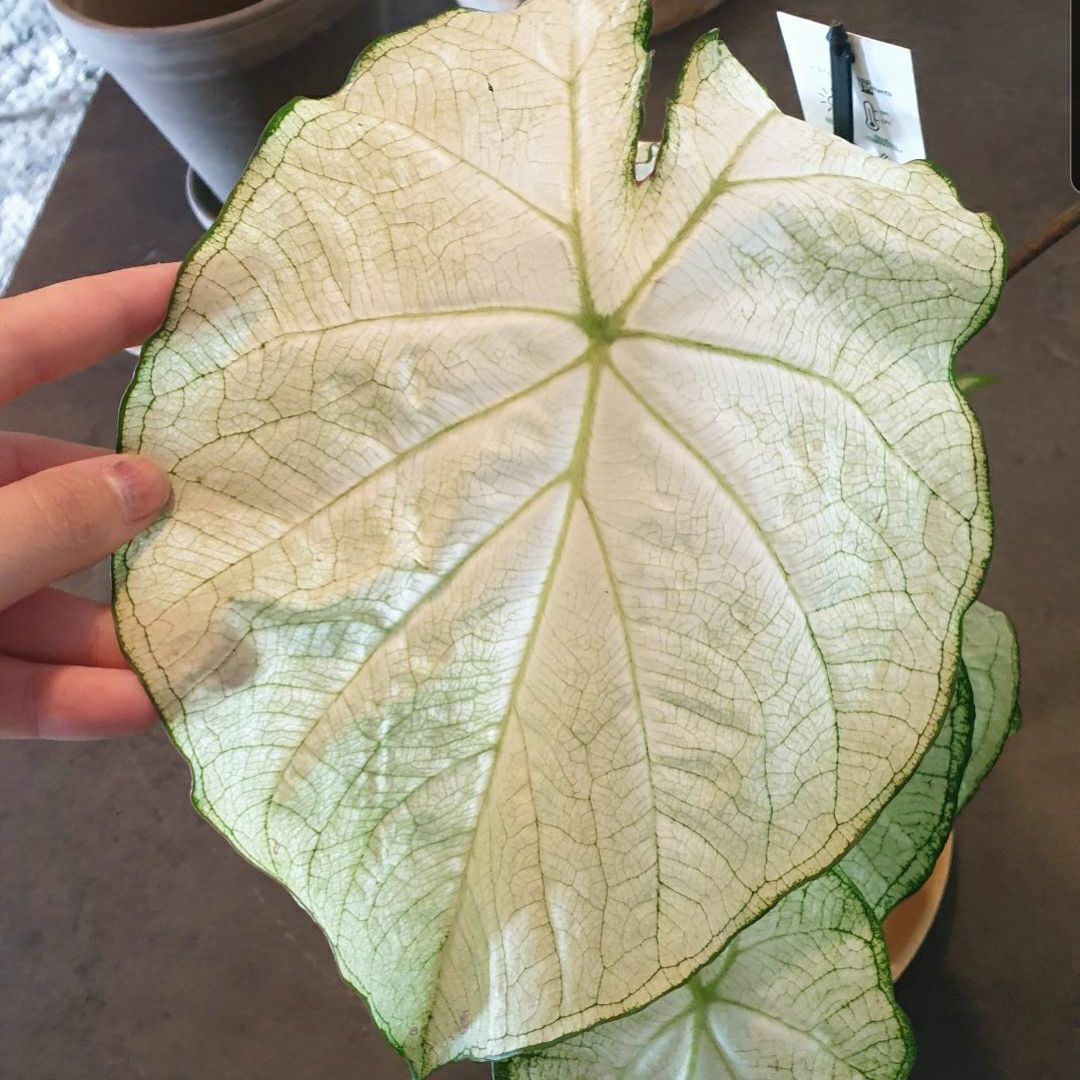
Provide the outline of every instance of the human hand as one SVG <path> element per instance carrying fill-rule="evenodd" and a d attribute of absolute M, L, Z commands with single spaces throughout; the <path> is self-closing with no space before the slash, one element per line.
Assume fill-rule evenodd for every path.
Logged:
<path fill-rule="evenodd" d="M 92 739 L 143 731 L 155 722 L 155 709 L 120 651 L 109 607 L 46 586 L 98 561 L 155 521 L 169 497 L 168 477 L 150 460 L 37 436 L 0 432 L 0 738 Z M 122 348 L 141 342 L 161 324 L 178 267 L 174 264 L 137 268 L 68 282 L 0 301 L 0 407 L 36 386 L 86 368 Z"/>

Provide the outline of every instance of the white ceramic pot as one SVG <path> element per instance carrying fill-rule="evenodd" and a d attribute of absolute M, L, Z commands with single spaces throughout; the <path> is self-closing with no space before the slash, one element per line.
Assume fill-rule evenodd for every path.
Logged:
<path fill-rule="evenodd" d="M 294 96 L 320 97 L 337 90 L 366 44 L 383 32 L 383 0 L 47 0 L 57 24 L 74 47 L 96 64 L 110 72 L 220 199 L 224 199 L 238 180 L 265 125 L 274 112 Z"/>

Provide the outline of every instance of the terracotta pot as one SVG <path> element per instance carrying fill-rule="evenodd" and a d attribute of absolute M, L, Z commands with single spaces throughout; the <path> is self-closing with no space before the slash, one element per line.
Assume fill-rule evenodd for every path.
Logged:
<path fill-rule="evenodd" d="M 939 910 L 948 880 L 953 855 L 954 839 L 950 835 L 929 878 L 920 890 L 897 906 L 885 919 L 883 929 L 894 981 L 900 977 L 912 961 L 925 939 Z"/>

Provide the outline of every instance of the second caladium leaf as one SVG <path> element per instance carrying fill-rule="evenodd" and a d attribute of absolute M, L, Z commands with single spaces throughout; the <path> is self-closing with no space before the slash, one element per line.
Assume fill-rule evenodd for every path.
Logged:
<path fill-rule="evenodd" d="M 881 919 L 926 881 L 944 844 L 956 815 L 990 770 L 1008 736 L 1018 726 L 1018 663 L 1016 639 L 1006 616 L 976 601 L 965 614 L 962 624 L 964 662 L 958 674 L 954 698 L 938 735 L 916 770 L 840 864 Z"/>
<path fill-rule="evenodd" d="M 833 870 L 785 897 L 771 912 L 737 936 L 720 956 L 686 983 L 642 1011 L 556 1045 L 494 1066 L 495 1080 L 731 1080 L 796 1077 L 800 1080 L 895 1080 L 907 1074 L 913 1055 L 908 1025 L 894 1002 L 885 946 L 872 913 L 844 875 Z"/>
<path fill-rule="evenodd" d="M 959 804 L 961 808 L 968 802 L 997 760 L 1009 735 L 1017 730 L 1020 722 L 1019 701 L 1019 654 L 1015 634 L 1007 616 L 977 601 L 964 618 L 962 652 L 972 686 L 975 714 L 971 754 L 960 785 Z"/>
<path fill-rule="evenodd" d="M 253 862 L 284 882 L 325 929 L 342 970 L 419 1073 L 456 1056 L 492 1056 L 558 1038 L 643 1005 L 684 980 L 776 900 L 838 859 L 921 759 L 950 700 L 961 614 L 977 590 L 990 545 L 981 438 L 951 376 L 951 355 L 990 313 L 1002 278 L 999 240 L 928 167 L 898 167 L 783 116 L 713 36 L 698 44 L 686 69 L 653 176 L 639 184 L 632 177 L 645 72 L 646 10 L 634 0 L 531 0 L 511 15 L 450 14 L 373 46 L 338 95 L 295 104 L 277 119 L 217 226 L 186 264 L 164 329 L 147 348 L 123 415 L 123 443 L 171 469 L 175 508 L 116 559 L 120 636 L 194 771 L 194 801 Z"/>
<path fill-rule="evenodd" d="M 971 752 L 974 711 L 971 688 L 966 672 L 961 666 L 952 702 L 941 729 L 912 776 L 889 802 L 865 834 L 840 863 L 879 919 L 883 919 L 897 904 L 919 888 L 929 876 L 951 830 L 957 809 L 961 779 Z"/>

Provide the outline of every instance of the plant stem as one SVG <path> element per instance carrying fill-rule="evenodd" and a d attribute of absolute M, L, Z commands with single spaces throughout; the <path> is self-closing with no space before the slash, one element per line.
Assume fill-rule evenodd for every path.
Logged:
<path fill-rule="evenodd" d="M 1064 237 L 1080 224 L 1080 202 L 1076 202 L 1053 219 L 1043 232 L 1036 238 L 1013 253 L 1008 262 L 1006 280 L 1011 279 L 1030 263 Z"/>

